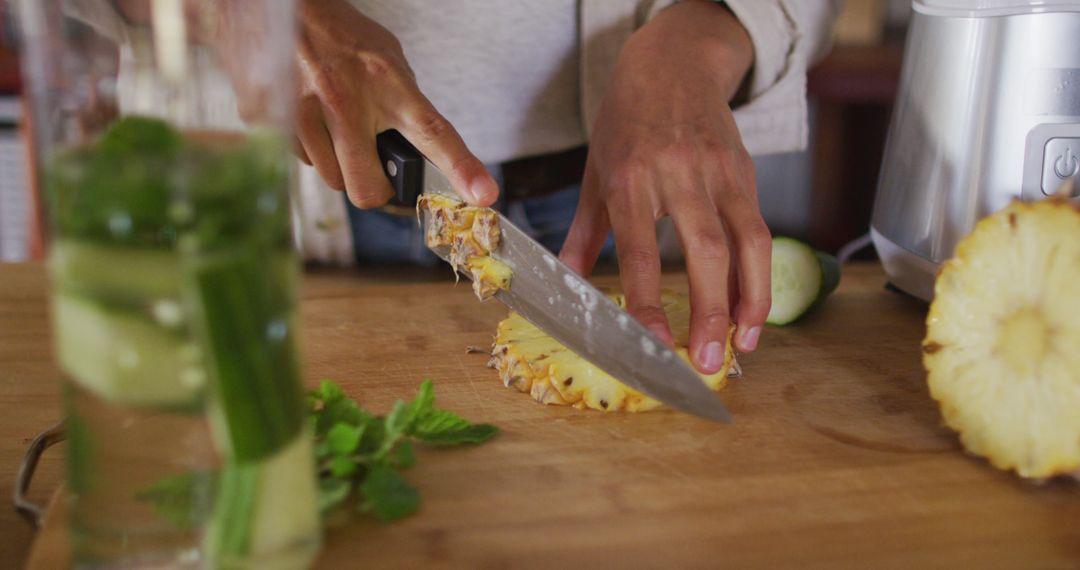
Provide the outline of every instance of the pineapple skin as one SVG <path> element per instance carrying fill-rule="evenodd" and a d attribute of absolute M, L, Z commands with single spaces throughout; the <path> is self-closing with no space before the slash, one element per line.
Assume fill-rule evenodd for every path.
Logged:
<path fill-rule="evenodd" d="M 1059 475 L 1080 473 L 1080 210 L 1062 198 L 1055 197 L 1036 203 L 1015 202 L 978 223 L 972 233 L 958 244 L 954 258 L 942 265 L 935 286 L 935 298 L 927 316 L 927 335 L 922 345 L 931 396 L 938 402 L 946 425 L 959 433 L 963 446 L 972 453 L 986 458 L 996 468 L 1015 471 L 1020 477 L 1041 479 Z"/>
<path fill-rule="evenodd" d="M 425 194 L 418 199 L 417 210 L 428 212 L 429 222 L 425 232 L 425 241 L 429 248 L 444 246 L 450 249 L 448 261 L 456 272 L 467 273 L 472 281 L 474 293 L 482 301 L 492 297 L 497 291 L 509 288 L 513 271 L 507 265 L 491 256 L 492 251 L 498 248 L 501 236 L 497 214 L 489 209 L 469 206 L 465 203 L 446 196 Z"/>
<path fill-rule="evenodd" d="M 660 402 L 624 385 L 614 378 L 580 357 L 514 312 L 498 325 L 489 366 L 497 370 L 504 385 L 529 394 L 535 400 L 544 404 L 567 405 L 580 409 L 635 412 L 652 410 L 663 406 Z M 666 290 L 662 292 L 662 301 L 674 336 L 676 353 L 689 363 L 687 347 L 689 331 L 689 299 L 684 295 Z M 710 389 L 717 391 L 725 386 L 734 362 L 734 354 L 731 341 L 734 331 L 732 323 L 728 338 L 723 365 L 717 373 L 700 376 Z M 620 306 L 625 308 L 625 298 L 620 292 L 608 291 L 608 296 Z"/>

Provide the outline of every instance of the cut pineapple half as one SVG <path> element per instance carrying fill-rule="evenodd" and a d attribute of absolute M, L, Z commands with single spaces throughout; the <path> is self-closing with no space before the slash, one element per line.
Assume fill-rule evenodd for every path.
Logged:
<path fill-rule="evenodd" d="M 536 400 L 545 404 L 571 405 L 580 409 L 644 411 L 660 407 L 660 402 L 624 385 L 570 350 L 516 313 L 511 313 L 498 327 L 489 365 L 498 371 L 505 385 L 530 394 Z M 677 355 L 689 362 L 688 349 L 690 308 L 687 296 L 666 290 L 662 294 L 662 302 L 673 332 Z M 703 381 L 713 390 L 719 390 L 725 386 L 730 372 L 737 370 L 729 334 L 723 365 L 717 373 L 702 376 Z M 607 291 L 608 297 L 625 309 L 625 297 L 618 291 Z"/>
<path fill-rule="evenodd" d="M 473 282 L 473 289 L 479 299 L 484 300 L 494 295 L 497 291 L 509 288 L 512 271 L 506 264 L 490 256 L 498 247 L 501 237 L 497 214 L 490 209 L 469 206 L 463 202 L 441 195 L 425 194 L 418 201 L 418 209 L 427 212 L 428 223 L 425 233 L 426 244 L 430 248 L 449 247 L 448 261 L 455 271 L 467 274 Z"/>
<path fill-rule="evenodd" d="M 1012 469 L 1023 477 L 1044 478 L 1080 470 L 1080 210 L 1059 197 L 1037 203 L 1016 202 L 978 223 L 973 232 L 959 243 L 955 257 L 943 265 L 935 285 L 935 299 L 930 308 L 923 350 L 931 395 L 939 402 L 946 424 L 958 432 L 968 451 L 985 457 L 999 469 Z"/>

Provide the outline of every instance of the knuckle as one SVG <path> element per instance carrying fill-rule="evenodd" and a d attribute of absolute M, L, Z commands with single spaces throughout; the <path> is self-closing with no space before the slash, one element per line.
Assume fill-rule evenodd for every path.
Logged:
<path fill-rule="evenodd" d="M 666 314 L 661 306 L 653 302 L 641 302 L 630 305 L 628 299 L 628 309 L 639 321 L 647 325 L 662 323 L 666 323 Z"/>
<path fill-rule="evenodd" d="M 741 239 L 746 249 L 757 252 L 771 251 L 772 245 L 771 233 L 764 221 L 759 217 L 748 225 L 742 232 Z"/>
<path fill-rule="evenodd" d="M 746 149 L 740 145 L 739 146 L 721 145 L 717 144 L 711 154 L 714 158 L 714 162 L 722 176 L 730 183 L 740 183 L 749 176 L 752 180 L 755 166 L 752 157 Z"/>
<path fill-rule="evenodd" d="M 771 307 L 771 291 L 766 290 L 749 294 L 744 296 L 740 299 L 740 304 L 748 311 L 752 314 L 763 317 L 768 314 Z"/>
<path fill-rule="evenodd" d="M 443 138 L 448 134 L 452 132 L 453 128 L 447 119 L 444 117 L 433 108 L 428 107 L 424 109 L 417 111 L 411 115 L 410 120 L 414 130 L 423 139 L 429 142 L 439 140 Z"/>
<path fill-rule="evenodd" d="M 693 243 L 690 256 L 688 256 L 690 261 L 706 262 L 715 266 L 725 266 L 731 259 L 731 254 L 728 249 L 728 245 L 722 239 L 712 238 L 707 240 L 700 239 Z"/>
<path fill-rule="evenodd" d="M 710 329 L 726 329 L 730 322 L 730 314 L 726 306 L 718 304 L 711 304 L 701 309 L 694 309 L 692 317 L 696 328 L 704 327 Z"/>
<path fill-rule="evenodd" d="M 350 203 L 351 201 L 355 207 L 362 209 L 370 209 L 378 207 L 385 203 L 385 199 L 381 195 L 369 193 L 351 192 L 349 194 Z"/>
<path fill-rule="evenodd" d="M 660 272 L 660 260 L 658 254 L 649 251 L 644 249 L 629 249 L 618 256 L 621 269 L 631 275 L 640 275 Z"/>
<path fill-rule="evenodd" d="M 331 76 L 324 76 L 319 83 L 320 100 L 330 109 L 335 111 L 339 111 L 346 108 L 353 99 L 353 95 L 350 89 L 338 79 Z"/>
<path fill-rule="evenodd" d="M 740 146 L 732 151 L 732 161 L 735 166 L 744 172 L 747 171 L 752 173 L 754 170 L 754 161 L 752 155 L 744 147 Z"/>
<path fill-rule="evenodd" d="M 645 179 L 646 166 L 646 162 L 633 157 L 629 157 L 610 168 L 604 177 L 604 185 L 613 189 L 623 190 L 631 187 L 635 185 L 640 181 Z"/>
<path fill-rule="evenodd" d="M 656 159 L 657 163 L 679 168 L 684 168 L 695 163 L 697 153 L 695 147 L 687 142 L 677 141 L 665 145 L 657 151 Z"/>
<path fill-rule="evenodd" d="M 374 81 L 383 80 L 395 77 L 398 71 L 396 63 L 390 58 L 382 54 L 368 51 L 358 54 L 358 61 L 369 78 Z"/>
<path fill-rule="evenodd" d="M 482 163 L 478 159 L 471 155 L 467 155 L 453 161 L 450 166 L 450 172 L 451 176 L 464 180 L 469 180 L 486 172 L 486 170 Z"/>
<path fill-rule="evenodd" d="M 339 191 L 345 191 L 347 187 L 344 179 L 340 172 L 334 172 L 332 173 L 320 173 L 326 185 L 332 189 Z"/>
<path fill-rule="evenodd" d="M 297 110 L 298 114 L 308 113 L 317 110 L 320 104 L 320 100 L 317 94 L 311 91 L 306 91 L 298 97 L 297 106 Z"/>

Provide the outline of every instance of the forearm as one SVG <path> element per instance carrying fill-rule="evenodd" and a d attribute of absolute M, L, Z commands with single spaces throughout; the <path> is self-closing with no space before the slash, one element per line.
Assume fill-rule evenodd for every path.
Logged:
<path fill-rule="evenodd" d="M 722 4 L 711 0 L 684 0 L 660 12 L 632 36 L 624 49 L 629 50 L 631 54 L 638 51 L 669 54 L 673 57 L 693 57 L 717 80 L 726 101 L 732 100 L 752 68 L 754 61 L 754 48 L 748 33 L 733 13 Z"/>

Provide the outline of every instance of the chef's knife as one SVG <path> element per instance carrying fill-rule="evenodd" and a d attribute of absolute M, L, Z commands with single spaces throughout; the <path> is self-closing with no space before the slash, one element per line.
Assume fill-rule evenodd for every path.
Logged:
<path fill-rule="evenodd" d="M 513 273 L 509 289 L 497 291 L 495 297 L 571 350 L 625 384 L 668 405 L 705 418 L 730 422 L 731 414 L 717 397 L 691 368 L 657 337 L 594 287 L 500 214 L 501 241 L 493 256 L 511 267 Z M 390 130 L 377 135 L 377 148 L 382 166 L 395 192 L 395 201 L 400 205 L 414 208 L 421 193 L 443 194 L 459 199 L 445 175 L 419 152 L 398 131 Z M 433 250 L 445 260 L 450 252 L 444 247 Z"/>

